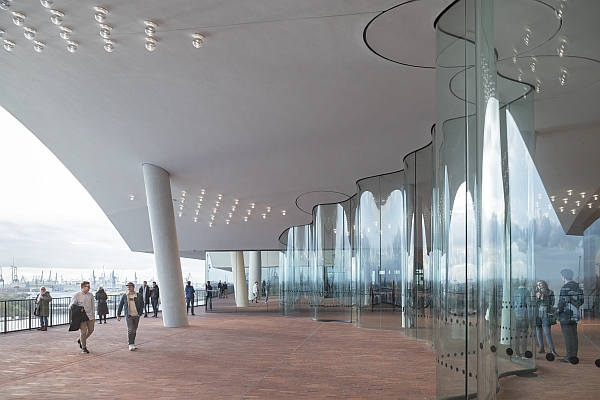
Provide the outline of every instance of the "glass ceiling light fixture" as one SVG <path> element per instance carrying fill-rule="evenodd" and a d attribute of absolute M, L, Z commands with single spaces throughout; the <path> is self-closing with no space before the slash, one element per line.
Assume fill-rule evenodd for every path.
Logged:
<path fill-rule="evenodd" d="M 5 33 L 4 30 L 0 29 L 0 40 L 2 38 L 4 33 Z"/>
<path fill-rule="evenodd" d="M 266 209 L 268 210 L 266 211 L 270 213 L 271 211 L 271 207 L 267 207 Z"/>
<path fill-rule="evenodd" d="M 564 198 L 563 200 L 564 204 L 567 204 L 568 202 L 568 198 Z"/>
<path fill-rule="evenodd" d="M 34 41 L 34 50 L 39 53 L 40 53 L 44 50 L 45 46 L 45 44 L 39 41 Z"/>
<path fill-rule="evenodd" d="M 557 196 L 550 196 L 551 201 L 554 202 L 556 197 Z"/>
<path fill-rule="evenodd" d="M 282 215 L 285 216 L 286 215 L 286 211 L 284 210 L 282 210 Z"/>
<path fill-rule="evenodd" d="M 593 195 L 594 200 L 596 200 L 597 201 L 599 196 L 597 195 Z"/>
<path fill-rule="evenodd" d="M 63 21 L 63 18 L 65 14 L 63 12 L 56 10 L 51 10 L 52 15 L 51 16 L 51 22 L 56 25 L 61 25 Z"/>
<path fill-rule="evenodd" d="M 15 25 L 19 26 L 23 26 L 24 22 L 25 15 L 19 12 L 13 12 L 13 21 Z"/>
<path fill-rule="evenodd" d="M 221 195 L 223 194 L 218 194 L 217 198 L 218 196 L 218 200 L 221 200 L 223 196 Z"/>
<path fill-rule="evenodd" d="M 234 201 L 235 205 L 239 204 L 239 199 L 235 199 Z"/>
<path fill-rule="evenodd" d="M 525 29 L 525 33 L 524 42 L 526 46 L 529 46 L 531 34 L 531 30 L 528 25 L 527 27 L 526 25 Z"/>
<path fill-rule="evenodd" d="M 262 214 L 263 219 L 266 219 L 266 214 Z"/>
<path fill-rule="evenodd" d="M 202 195 L 205 194 L 206 190 L 205 189 L 201 189 L 201 193 Z"/>
<path fill-rule="evenodd" d="M 76 52 L 78 47 L 78 43 L 69 40 L 67 46 L 67 50 L 72 53 Z"/>
<path fill-rule="evenodd" d="M 133 195 L 132 196 L 131 194 L 130 199 L 132 202 L 135 198 L 135 196 Z"/>
<path fill-rule="evenodd" d="M 586 192 L 581 192 L 580 194 L 582 198 L 585 198 Z"/>
<path fill-rule="evenodd" d="M 564 207 L 559 207 L 559 209 L 561 213 L 564 212 Z"/>
<path fill-rule="evenodd" d="M 250 204 L 252 209 L 256 208 L 255 207 L 255 203 L 252 203 Z"/>
<path fill-rule="evenodd" d="M 146 43 L 145 46 L 148 51 L 154 51 L 156 47 L 157 40 L 149 37 L 149 38 L 146 39 Z"/>
<path fill-rule="evenodd" d="M 226 220 L 226 224 L 230 224 L 230 220 Z"/>
<path fill-rule="evenodd" d="M 556 10 L 555 9 L 555 13 L 558 19 L 562 19 L 564 14 L 564 13 L 568 7 L 568 3 L 567 0 L 561 0 L 561 1 Z"/>
<path fill-rule="evenodd" d="M 248 221 L 248 217 L 244 217 L 244 222 L 247 222 Z"/>
<path fill-rule="evenodd" d="M 578 200 L 575 202 L 578 207 L 580 206 L 581 201 Z"/>
<path fill-rule="evenodd" d="M 563 87 L 566 82 L 567 78 L 569 72 L 568 71 L 566 68 L 561 68 L 561 75 L 559 78 L 559 82 Z"/>
<path fill-rule="evenodd" d="M 36 30 L 32 28 L 26 27 L 24 29 L 24 34 L 25 38 L 29 40 L 33 40 L 35 36 L 36 32 Z"/>
<path fill-rule="evenodd" d="M 536 68 L 537 60 L 537 58 L 533 56 L 531 58 L 532 63 L 531 61 L 531 65 L 530 67 L 532 72 L 535 72 Z"/>
<path fill-rule="evenodd" d="M 111 33 L 112 27 L 108 25 L 104 24 L 101 24 L 100 36 L 105 39 L 108 39 Z"/>
<path fill-rule="evenodd" d="M 566 50 L 569 44 L 569 40 L 568 37 L 564 36 L 560 36 L 559 39 L 559 44 L 557 50 L 557 54 L 561 57 L 563 57 Z"/>
<path fill-rule="evenodd" d="M 569 196 L 572 195 L 573 191 L 574 190 L 567 190 L 567 192 Z"/>
<path fill-rule="evenodd" d="M 61 26 L 61 31 L 59 34 L 61 38 L 65 40 L 69 40 L 71 35 L 72 30 L 70 28 Z"/>
<path fill-rule="evenodd" d="M 233 206 L 231 207 L 232 211 L 235 211 L 236 207 L 237 206 Z"/>
<path fill-rule="evenodd" d="M 108 52 L 112 52 L 114 51 L 114 47 L 115 43 L 114 41 L 109 39 L 105 39 L 104 49 Z"/>
<path fill-rule="evenodd" d="M 96 12 L 94 18 L 100 23 L 104 23 L 107 17 L 107 15 L 109 11 L 103 7 L 95 6 L 94 9 Z"/>
<path fill-rule="evenodd" d="M 147 36 L 152 37 L 156 32 L 157 25 L 155 22 L 149 21 L 144 21 L 144 23 L 146 26 L 144 31 Z"/>
<path fill-rule="evenodd" d="M 542 83 L 540 79 L 538 78 L 536 78 L 536 93 L 540 93 L 541 87 L 541 83 Z"/>
<path fill-rule="evenodd" d="M 0 9 L 5 10 L 5 11 L 10 9 L 10 2 L 7 0 L 4 0 L 0 1 Z"/>
<path fill-rule="evenodd" d="M 196 33 L 192 34 L 193 38 L 194 38 L 192 42 L 192 43 L 195 48 L 199 49 L 203 44 L 204 35 L 203 35 L 199 33 Z"/>
<path fill-rule="evenodd" d="M 10 40 L 4 39 L 4 47 L 6 51 L 12 51 L 14 49 L 15 43 Z"/>
<path fill-rule="evenodd" d="M 40 0 L 41 5 L 46 8 L 51 8 L 51 7 L 53 4 L 53 0 Z"/>

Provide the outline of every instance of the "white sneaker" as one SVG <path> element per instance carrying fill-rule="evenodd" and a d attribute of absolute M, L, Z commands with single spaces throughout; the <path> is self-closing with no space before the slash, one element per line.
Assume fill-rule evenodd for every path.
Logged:
<path fill-rule="evenodd" d="M 134 350 L 138 349 L 136 345 L 134 344 L 132 345 Z"/>
<path fill-rule="evenodd" d="M 135 350 L 135 349 L 134 345 L 129 345 L 129 350 L 131 351 Z"/>

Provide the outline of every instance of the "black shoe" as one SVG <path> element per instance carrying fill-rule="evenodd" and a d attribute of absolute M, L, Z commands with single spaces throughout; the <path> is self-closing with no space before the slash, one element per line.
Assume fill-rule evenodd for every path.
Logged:
<path fill-rule="evenodd" d="M 83 349 L 81 342 L 81 340 L 79 339 L 77 339 L 77 343 L 79 344 L 80 349 Z"/>
<path fill-rule="evenodd" d="M 555 349 L 551 349 L 551 350 L 550 352 L 556 357 L 560 356 L 558 355 L 560 354 L 556 353 Z"/>
<path fill-rule="evenodd" d="M 145 319 L 147 316 L 147 314 L 145 314 L 144 317 Z"/>
<path fill-rule="evenodd" d="M 194 316 L 195 314 L 194 313 L 190 314 Z"/>
<path fill-rule="evenodd" d="M 542 346 L 539 351 L 540 354 L 544 354 L 545 352 L 545 348 Z"/>
<path fill-rule="evenodd" d="M 90 353 L 89 352 L 87 348 L 82 348 L 82 353 L 86 354 Z"/>
<path fill-rule="evenodd" d="M 570 362 L 569 358 L 565 358 L 567 357 L 563 358 L 556 361 L 567 363 L 571 363 Z"/>

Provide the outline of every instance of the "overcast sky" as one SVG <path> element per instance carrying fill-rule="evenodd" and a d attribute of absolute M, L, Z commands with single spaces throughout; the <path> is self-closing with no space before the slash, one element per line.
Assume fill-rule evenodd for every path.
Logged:
<path fill-rule="evenodd" d="M 0 106 L 0 264 L 4 278 L 8 283 L 12 262 L 18 269 L 18 278 L 24 277 L 29 280 L 43 272 L 45 279 L 50 272 L 64 278 L 88 279 L 94 269 L 96 277 L 101 276 L 103 268 L 108 275 L 113 269 L 120 279 L 133 280 L 135 271 L 139 280 L 149 280 L 156 276 L 153 255 L 131 252 L 114 227 L 89 194 L 64 166 L 40 141 Z M 203 282 L 204 270 L 204 261 L 182 259 L 183 276 L 192 276 L 194 281 Z"/>

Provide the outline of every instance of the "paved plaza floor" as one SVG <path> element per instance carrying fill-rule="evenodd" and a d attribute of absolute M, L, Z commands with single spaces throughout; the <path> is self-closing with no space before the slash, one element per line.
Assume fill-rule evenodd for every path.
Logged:
<path fill-rule="evenodd" d="M 108 324 L 98 324 L 88 342 L 89 354 L 82 354 L 76 342 L 79 333 L 69 332 L 67 326 L 51 327 L 47 332 L 25 331 L 0 335 L 0 399 L 136 399 L 141 398 L 164 399 L 322 399 L 434 399 L 436 395 L 435 368 L 435 353 L 430 342 L 412 339 L 393 331 L 358 329 L 351 324 L 336 322 L 316 322 L 309 318 L 280 317 L 272 308 L 269 312 L 207 313 L 200 309 L 190 319 L 190 326 L 183 328 L 164 328 L 161 318 L 141 318 L 137 339 L 138 351 L 128 351 L 125 320 L 109 319 Z M 502 380 L 498 399 L 568 398 L 597 399 L 599 369 L 593 365 L 596 350 L 581 337 L 580 341 L 586 351 L 579 366 L 539 360 L 537 378 L 508 377 Z"/>

